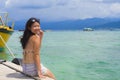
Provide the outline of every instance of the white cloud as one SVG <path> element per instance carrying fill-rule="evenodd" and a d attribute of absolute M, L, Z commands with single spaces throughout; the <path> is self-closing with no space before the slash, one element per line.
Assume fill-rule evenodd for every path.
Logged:
<path fill-rule="evenodd" d="M 4 8 L 6 0 L 0 0 L 0 9 Z"/>
<path fill-rule="evenodd" d="M 42 18 L 43 20 L 47 20 L 51 21 L 51 20 L 55 21 L 58 20 L 75 19 L 82 19 L 96 17 L 109 17 L 113 16 L 115 17 L 119 15 L 120 13 L 120 5 L 119 0 L 113 1 L 115 0 L 21 0 L 23 1 L 17 0 L 6 0 L 6 3 L 4 0 L 4 5 L 5 9 L 4 10 L 8 11 L 10 14 L 12 18 L 13 16 L 16 20 L 21 19 L 23 19 L 28 18 L 33 16 Z"/>
<path fill-rule="evenodd" d="M 111 16 L 115 17 L 113 16 L 117 17 L 115 16 L 120 17 L 120 3 L 115 3 L 111 5 L 110 8 L 111 13 L 115 15 L 111 15 Z"/>
<path fill-rule="evenodd" d="M 112 4 L 110 8 L 113 13 L 120 13 L 120 3 L 116 3 Z"/>
<path fill-rule="evenodd" d="M 48 7 L 52 5 L 52 2 L 56 1 L 54 0 L 22 0 L 24 1 L 16 0 L 7 0 L 6 3 L 6 8 L 26 8 L 26 7 L 30 8 L 28 7 L 33 8 L 31 7 L 36 8 Z"/>
<path fill-rule="evenodd" d="M 104 3 L 120 3 L 120 0 L 103 0 Z"/>
<path fill-rule="evenodd" d="M 70 1 L 64 0 L 56 0 L 56 4 L 59 5 L 65 5 Z"/>

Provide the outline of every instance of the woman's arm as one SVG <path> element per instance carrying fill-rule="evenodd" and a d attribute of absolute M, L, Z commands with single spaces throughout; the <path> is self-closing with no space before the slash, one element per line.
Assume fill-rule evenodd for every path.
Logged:
<path fill-rule="evenodd" d="M 39 30 L 39 34 L 38 34 L 40 38 L 40 43 L 43 43 L 42 42 L 43 34 L 44 34 L 42 30 Z M 41 48 L 41 44 L 40 45 Z"/>
<path fill-rule="evenodd" d="M 34 47 L 33 45 L 34 53 L 34 58 L 37 69 L 39 78 L 40 77 L 42 77 L 41 69 L 40 60 L 40 48 L 41 42 L 40 41 L 40 37 L 36 37 L 36 35 L 33 41 L 33 43 Z"/>

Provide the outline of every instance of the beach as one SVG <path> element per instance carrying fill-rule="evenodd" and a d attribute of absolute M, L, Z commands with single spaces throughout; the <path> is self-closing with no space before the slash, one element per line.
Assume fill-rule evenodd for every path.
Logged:
<path fill-rule="evenodd" d="M 48 32 L 44 32 L 43 42 L 42 45 L 40 55 L 41 53 L 41 62 L 54 73 L 57 79 L 58 80 L 119 80 L 120 72 L 120 57 L 119 59 L 120 53 L 120 31 L 52 31 Z M 22 48 L 20 43 L 20 39 L 19 37 L 24 33 L 21 31 L 15 31 L 7 43 L 7 44 L 17 58 L 22 58 Z M 2 53 L 0 53 L 0 59 L 3 59 L 11 61 L 13 59 L 8 50 L 6 48 L 6 51 Z"/>

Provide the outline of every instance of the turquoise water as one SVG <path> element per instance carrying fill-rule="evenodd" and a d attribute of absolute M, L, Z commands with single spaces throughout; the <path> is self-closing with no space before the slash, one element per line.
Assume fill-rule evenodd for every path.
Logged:
<path fill-rule="evenodd" d="M 58 80 L 120 80 L 120 56 L 120 31 L 94 31 L 90 32 L 76 31 L 55 31 L 51 32 L 45 32 L 44 35 L 41 52 L 41 57 L 42 63 L 50 69 L 55 75 L 57 79 Z M 22 32 L 15 31 L 11 37 L 7 44 L 11 49 L 17 58 L 18 57 L 22 57 L 22 49 L 19 40 L 19 36 L 22 35 Z M 4 52 L 0 54 L 0 58 L 10 60 L 12 60 L 12 58 L 6 48 L 6 52 Z"/>

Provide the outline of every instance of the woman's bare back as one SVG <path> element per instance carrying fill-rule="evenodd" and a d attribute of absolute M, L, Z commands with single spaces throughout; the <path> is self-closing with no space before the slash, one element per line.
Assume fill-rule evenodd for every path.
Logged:
<path fill-rule="evenodd" d="M 34 36 L 31 36 L 29 40 L 28 41 L 28 42 L 23 52 L 23 63 L 30 64 L 30 63 L 34 63 L 34 40 L 39 37 L 35 36 L 37 35 L 32 35 Z"/>

